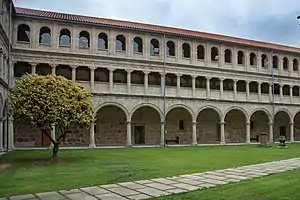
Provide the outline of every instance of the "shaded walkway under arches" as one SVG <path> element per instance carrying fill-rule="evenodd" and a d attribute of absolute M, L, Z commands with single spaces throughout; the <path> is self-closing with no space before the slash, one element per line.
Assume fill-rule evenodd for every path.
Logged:
<path fill-rule="evenodd" d="M 95 123 L 95 142 L 96 146 L 107 146 L 126 145 L 127 137 L 127 118 L 126 114 L 122 109 L 117 106 L 113 105 L 102 106 L 97 112 L 97 116 L 96 114 L 97 119 Z"/>
<path fill-rule="evenodd" d="M 193 120 L 190 112 L 186 109 L 182 107 L 175 107 L 168 111 L 166 117 L 165 134 L 165 138 L 167 145 L 168 143 L 173 144 L 192 144 L 192 122 Z M 178 143 L 174 141 L 178 140 Z"/>
<path fill-rule="evenodd" d="M 280 135 L 284 135 L 286 138 L 286 140 L 290 140 L 290 125 L 289 127 L 290 122 L 290 118 L 289 114 L 285 111 L 281 110 L 282 111 L 278 111 L 275 115 L 274 124 L 274 137 L 273 135 L 274 142 L 278 142 L 279 141 L 279 137 Z"/>
<path fill-rule="evenodd" d="M 220 143 L 220 117 L 216 110 L 215 110 L 211 108 L 206 108 L 202 110 L 198 113 L 197 120 L 197 143 L 200 144 L 213 144 Z"/>
<path fill-rule="evenodd" d="M 253 113 L 252 114 L 250 118 L 250 142 L 259 142 L 259 134 L 263 132 L 265 132 L 269 134 L 269 117 L 267 113 L 265 111 L 261 110 L 258 110 Z"/>
<path fill-rule="evenodd" d="M 161 118 L 157 110 L 156 110 L 152 107 L 146 105 L 141 107 L 134 111 L 131 118 L 132 128 L 132 144 L 135 145 L 159 145 L 161 141 L 160 142 L 161 126 Z"/>
<path fill-rule="evenodd" d="M 245 143 L 246 141 L 246 117 L 244 113 L 239 109 L 235 109 L 235 108 L 226 113 L 225 118 L 225 142 L 228 143 Z"/>

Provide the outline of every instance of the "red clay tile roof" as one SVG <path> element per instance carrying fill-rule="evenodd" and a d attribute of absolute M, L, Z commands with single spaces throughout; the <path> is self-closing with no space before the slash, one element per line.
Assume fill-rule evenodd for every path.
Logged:
<path fill-rule="evenodd" d="M 226 42 L 244 45 L 248 45 L 252 46 L 284 51 L 292 52 L 296 53 L 300 53 L 300 48 L 270 43 L 239 38 L 222 35 L 201 32 L 176 28 L 154 25 L 125 21 L 109 19 L 92 17 L 70 14 L 60 13 L 47 11 L 16 7 L 16 15 L 23 16 L 30 16 L 43 18 L 64 20 L 74 22 L 79 22 L 95 24 L 104 25 L 115 27 L 127 28 L 132 29 L 147 31 L 153 31 L 159 33 L 172 34 L 180 36 L 184 36 L 205 39 L 214 40 L 222 42 Z"/>

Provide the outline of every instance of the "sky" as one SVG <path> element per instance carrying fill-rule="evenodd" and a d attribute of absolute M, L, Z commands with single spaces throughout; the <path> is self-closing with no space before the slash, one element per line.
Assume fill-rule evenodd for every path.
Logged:
<path fill-rule="evenodd" d="M 75 14 L 124 20 L 126 20 L 175 27 L 205 32 L 221 34 L 287 45 L 300 47 L 300 20 L 296 19 L 300 12 L 300 0 L 14 0 L 15 6 Z"/>

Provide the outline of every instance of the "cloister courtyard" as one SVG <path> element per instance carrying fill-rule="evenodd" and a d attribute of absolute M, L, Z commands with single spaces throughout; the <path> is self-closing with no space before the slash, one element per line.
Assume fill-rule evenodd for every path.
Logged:
<path fill-rule="evenodd" d="M 57 163 L 47 161 L 51 154 L 51 150 L 16 150 L 0 156 L 0 197 L 68 189 L 94 186 L 104 184 L 110 184 L 122 182 L 175 176 L 190 173 L 195 173 L 261 163 L 286 159 L 300 157 L 300 143 L 288 144 L 288 149 L 278 149 L 276 143 L 268 147 L 263 147 L 256 145 L 212 146 L 200 147 L 176 147 L 154 148 L 126 148 L 102 149 L 60 150 L 59 155 L 59 159 Z M 220 191 L 221 189 L 207 189 L 208 198 L 211 190 L 216 194 L 221 193 L 229 194 L 236 187 L 240 187 L 253 188 L 254 184 L 264 186 L 259 178 L 251 181 L 255 183 L 239 183 L 247 186 L 232 185 L 219 187 L 225 187 L 224 191 Z M 260 179 L 267 179 L 266 185 L 272 186 L 271 176 Z M 285 181 L 277 185 L 286 188 L 290 186 L 288 182 Z M 299 170 L 289 173 L 288 177 L 292 177 L 299 174 Z M 173 197 L 176 199 L 184 199 L 190 196 Z M 300 182 L 291 178 L 292 182 L 299 185 Z M 196 191 L 191 197 L 196 198 L 198 193 Z M 279 180 L 282 175 L 274 175 Z M 249 191 L 244 194 L 251 194 Z M 262 193 L 265 191 L 260 189 Z"/>

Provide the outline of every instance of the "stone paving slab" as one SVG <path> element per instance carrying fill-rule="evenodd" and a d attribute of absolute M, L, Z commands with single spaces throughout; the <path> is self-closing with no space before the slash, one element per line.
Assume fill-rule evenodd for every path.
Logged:
<path fill-rule="evenodd" d="M 21 195 L 8 198 L 0 198 L 0 200 L 126 200 L 133 199 L 135 200 L 148 199 L 161 196 L 183 193 L 204 188 L 209 188 L 230 183 L 234 183 L 242 181 L 265 176 L 295 169 L 300 168 L 300 158 L 295 158 L 291 159 L 285 160 L 239 167 L 199 173 L 188 174 L 170 177 L 150 179 L 151 180 L 142 180 L 131 182 L 127 182 L 89 187 L 68 190 L 64 190 L 34 194 Z"/>

